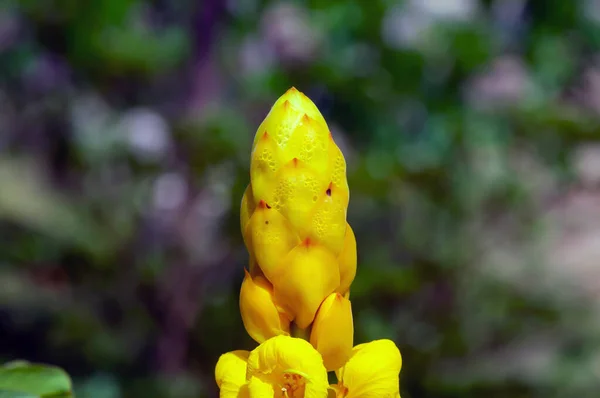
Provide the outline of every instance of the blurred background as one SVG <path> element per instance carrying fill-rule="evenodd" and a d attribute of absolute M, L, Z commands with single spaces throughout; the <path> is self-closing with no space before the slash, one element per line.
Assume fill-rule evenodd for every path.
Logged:
<path fill-rule="evenodd" d="M 73 376 L 77 396 L 99 398 L 177 398 L 218 396 L 212 370 L 220 353 L 254 346 L 241 323 L 237 302 L 247 256 L 239 228 L 239 202 L 248 180 L 251 139 L 272 103 L 292 85 L 304 92 L 318 104 L 347 160 L 351 196 L 348 217 L 358 240 L 359 268 L 352 292 L 356 343 L 390 337 L 400 346 L 403 356 L 402 397 L 598 397 L 600 385 L 600 0 L 407 0 L 403 1 L 117 0 L 2 0 L 0 7 L 0 362 L 18 358 L 60 365 Z"/>

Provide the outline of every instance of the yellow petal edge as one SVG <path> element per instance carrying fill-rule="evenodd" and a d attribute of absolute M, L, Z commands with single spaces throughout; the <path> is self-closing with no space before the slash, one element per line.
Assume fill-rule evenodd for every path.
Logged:
<path fill-rule="evenodd" d="M 393 398 L 399 396 L 399 375 L 402 365 L 402 358 L 399 350 L 393 341 L 386 339 L 382 339 L 358 345 L 353 348 L 351 357 L 344 367 L 337 371 L 338 383 L 336 387 L 338 398 Z"/>

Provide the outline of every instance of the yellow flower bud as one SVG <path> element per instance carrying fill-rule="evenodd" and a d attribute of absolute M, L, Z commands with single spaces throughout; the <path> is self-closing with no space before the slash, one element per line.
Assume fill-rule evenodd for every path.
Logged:
<path fill-rule="evenodd" d="M 321 305 L 314 320 L 310 337 L 310 342 L 317 350 L 322 355 L 325 367 L 330 371 L 338 369 L 344 365 L 350 357 L 352 351 L 353 341 L 353 321 L 351 305 L 350 301 L 338 293 L 333 293 L 326 298 Z"/>
<path fill-rule="evenodd" d="M 332 253 L 323 246 L 317 243 L 313 243 L 307 239 L 301 244 L 294 248 L 285 258 L 283 262 L 284 266 L 280 267 L 273 280 L 274 292 L 275 299 L 290 313 L 294 315 L 294 320 L 299 328 L 304 329 L 309 326 L 323 300 L 339 286 L 339 269 L 335 258 Z"/>
<path fill-rule="evenodd" d="M 336 291 L 344 295 L 348 292 L 356 274 L 357 258 L 356 240 L 352 229 L 348 223 L 346 230 L 343 247 L 339 257 L 338 256 L 338 261 L 340 269 L 340 286 Z"/>
<path fill-rule="evenodd" d="M 245 270 L 245 277 L 241 287 L 240 296 L 240 310 L 243 323 L 248 333 L 253 339 L 259 343 L 263 342 L 271 337 L 279 335 L 289 335 L 290 325 L 290 319 L 283 313 L 278 310 L 273 299 L 273 289 L 270 283 L 262 276 L 252 276 Z"/>
<path fill-rule="evenodd" d="M 258 205 L 250 219 L 246 232 L 246 240 L 252 248 L 251 252 L 256 259 L 260 268 L 268 279 L 273 283 L 273 276 L 279 265 L 283 263 L 284 257 L 296 246 L 301 242 L 288 220 L 275 209 L 262 200 Z"/>

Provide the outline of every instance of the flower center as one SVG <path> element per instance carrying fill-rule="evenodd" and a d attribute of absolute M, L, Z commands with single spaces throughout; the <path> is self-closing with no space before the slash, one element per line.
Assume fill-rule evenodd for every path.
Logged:
<path fill-rule="evenodd" d="M 284 373 L 283 378 L 283 382 L 281 385 L 281 397 L 286 398 L 304 398 L 305 386 L 305 382 L 304 378 L 300 375 L 291 373 Z"/>
<path fill-rule="evenodd" d="M 338 383 L 338 387 L 337 391 L 336 398 L 344 398 L 347 396 L 348 392 L 348 388 L 344 386 L 340 383 Z"/>

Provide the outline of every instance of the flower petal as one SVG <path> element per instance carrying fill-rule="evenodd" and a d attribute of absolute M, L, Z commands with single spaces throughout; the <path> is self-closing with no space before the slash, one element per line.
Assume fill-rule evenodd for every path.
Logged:
<path fill-rule="evenodd" d="M 256 138 L 256 143 L 251 155 L 250 176 L 254 199 L 257 204 L 262 200 L 270 204 L 273 202 L 275 190 L 275 177 L 277 170 L 281 167 L 282 161 L 281 151 L 276 142 L 268 131 L 258 131 Z"/>
<path fill-rule="evenodd" d="M 220 398 L 237 398 L 241 387 L 246 383 L 246 374 L 247 362 L 250 352 L 242 350 L 231 351 L 220 356 L 215 369 L 215 376 L 216 382 L 220 390 Z"/>
<path fill-rule="evenodd" d="M 312 216 L 312 224 L 311 237 L 330 249 L 336 257 L 339 256 L 343 248 L 347 226 L 346 216 L 349 199 L 349 192 L 330 182 L 324 194 L 319 196 L 319 199 L 315 206 Z"/>
<path fill-rule="evenodd" d="M 283 154 L 285 160 L 296 158 L 307 163 L 314 172 L 321 176 L 321 179 L 330 179 L 329 160 L 329 151 L 330 135 L 326 124 L 311 116 L 303 110 L 301 114 L 302 115 L 295 129 L 285 144 Z"/>
<path fill-rule="evenodd" d="M 351 305 L 350 301 L 338 293 L 332 293 L 323 302 L 320 307 L 313 324 L 310 338 L 310 342 L 323 357 L 324 364 L 327 370 L 332 370 L 337 369 L 344 365 L 351 355 L 353 342 L 353 321 Z"/>
<path fill-rule="evenodd" d="M 251 377 L 248 383 L 249 398 L 274 398 L 274 389 L 273 385 L 265 381 L 264 381 L 257 377 Z"/>
<path fill-rule="evenodd" d="M 248 359 L 247 377 L 251 380 L 253 376 L 260 378 L 282 376 L 286 373 L 292 373 L 301 375 L 306 383 L 305 398 L 322 398 L 326 396 L 328 387 L 327 374 L 320 354 L 314 349 L 310 343 L 302 339 L 280 335 L 267 340 L 252 351 Z"/>
<path fill-rule="evenodd" d="M 283 262 L 284 266 L 280 268 L 272 281 L 274 286 L 274 294 L 276 301 L 293 314 L 295 323 L 302 329 L 307 328 L 314 319 L 317 311 L 323 300 L 339 286 L 339 270 L 335 256 L 325 247 L 318 243 L 307 240 L 289 252 Z"/>
<path fill-rule="evenodd" d="M 402 363 L 401 355 L 395 343 L 390 340 L 384 339 L 374 341 L 354 347 L 351 357 L 345 366 L 337 372 L 338 378 L 343 388 L 347 389 L 347 398 L 366 398 L 399 397 L 399 375 Z"/>
<path fill-rule="evenodd" d="M 283 314 L 278 311 L 273 300 L 273 287 L 263 276 L 256 276 L 252 277 L 245 269 L 245 277 L 241 287 L 239 303 L 243 323 L 249 335 L 260 344 L 271 337 L 282 334 L 289 334 L 290 320 Z"/>
<path fill-rule="evenodd" d="M 260 201 L 249 221 L 246 231 L 246 242 L 250 245 L 249 251 L 254 254 L 256 260 L 260 268 L 269 281 L 273 282 L 273 275 L 281 266 L 286 255 L 296 246 L 301 242 L 290 223 L 281 213 L 266 202 Z"/>
<path fill-rule="evenodd" d="M 326 195 L 326 191 L 329 184 L 329 179 L 325 176 L 318 174 L 308 167 L 307 163 L 301 160 L 294 158 L 280 169 L 276 176 L 276 191 L 274 207 L 279 210 L 284 217 L 289 220 L 294 229 L 298 234 L 301 239 L 305 239 L 314 227 L 314 220 L 311 215 L 319 198 Z"/>

